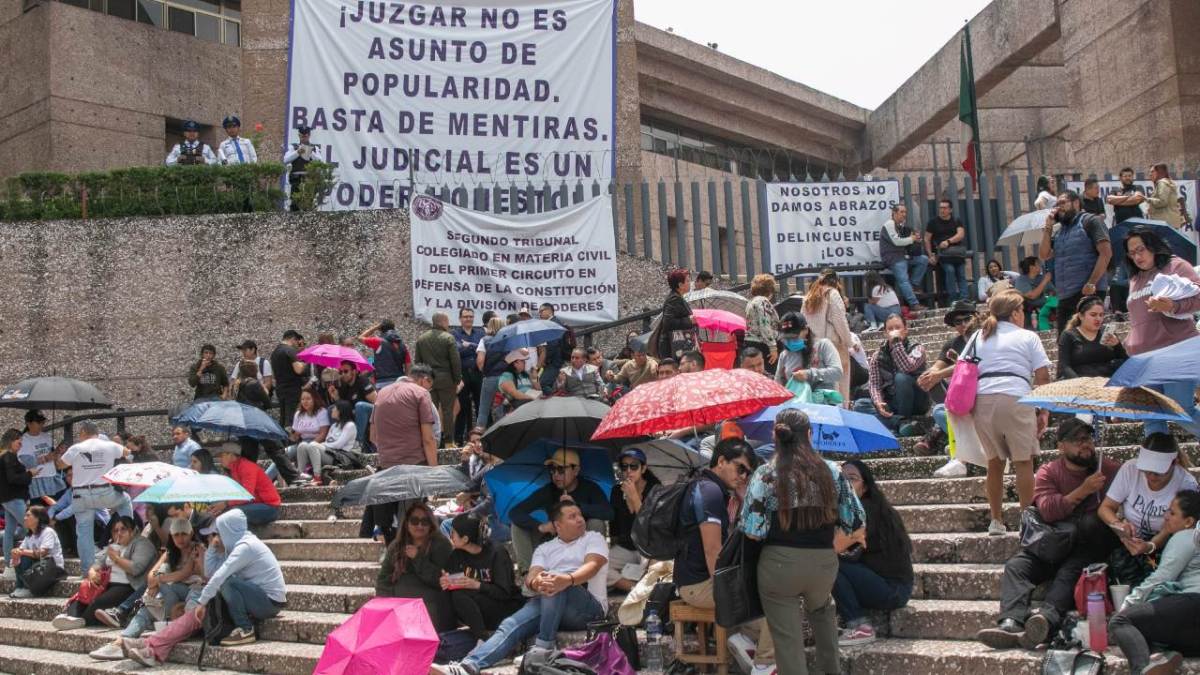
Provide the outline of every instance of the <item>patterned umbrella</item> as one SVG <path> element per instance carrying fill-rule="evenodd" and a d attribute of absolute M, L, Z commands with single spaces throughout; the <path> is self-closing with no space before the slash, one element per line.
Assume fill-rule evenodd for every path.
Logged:
<path fill-rule="evenodd" d="M 317 344 L 303 350 L 297 354 L 297 360 L 328 368 L 338 368 L 342 361 L 348 361 L 354 364 L 357 370 L 361 372 L 373 371 L 373 367 L 357 350 L 339 345 L 327 344 Z"/>
<path fill-rule="evenodd" d="M 1173 421 L 1187 423 L 1192 421 L 1173 400 L 1155 391 L 1142 387 L 1108 387 L 1104 377 L 1089 377 L 1056 381 L 1036 388 L 1029 394 L 1019 400 L 1020 403 L 1056 412 L 1092 414 L 1114 418 Z"/>
<path fill-rule="evenodd" d="M 123 464 L 115 466 L 103 475 L 103 479 L 112 484 L 134 487 L 149 487 L 166 478 L 172 478 L 182 476 L 193 475 L 197 472 L 190 469 L 181 468 L 174 465 L 162 462 L 146 462 Z"/>
<path fill-rule="evenodd" d="M 254 497 L 238 482 L 227 476 L 219 474 L 193 474 L 165 479 L 155 484 L 132 500 L 138 503 L 211 503 L 229 501 L 253 501 Z"/>
<path fill-rule="evenodd" d="M 667 380 L 640 385 L 617 401 L 591 439 L 596 440 L 641 436 L 663 431 L 706 425 L 726 419 L 744 416 L 792 398 L 792 393 L 767 377 L 745 370 L 708 370 L 677 375 Z"/>
<path fill-rule="evenodd" d="M 747 298 L 734 292 L 708 288 L 687 293 L 684 297 L 692 309 L 717 309 L 730 312 L 744 318 L 746 313 Z"/>

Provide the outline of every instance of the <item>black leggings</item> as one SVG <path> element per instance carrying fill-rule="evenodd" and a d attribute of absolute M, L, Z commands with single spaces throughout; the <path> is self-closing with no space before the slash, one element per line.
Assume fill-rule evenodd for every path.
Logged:
<path fill-rule="evenodd" d="M 103 625 L 93 616 L 97 610 L 110 609 L 118 606 L 128 598 L 134 591 L 132 585 L 120 583 L 112 583 L 89 604 L 84 604 L 78 601 L 71 601 L 66 610 L 67 614 L 74 617 L 83 617 L 88 625 Z"/>
<path fill-rule="evenodd" d="M 1200 593 L 1169 595 L 1149 603 L 1139 603 L 1130 606 L 1113 616 L 1109 624 L 1109 632 L 1129 661 L 1131 673 L 1139 673 L 1149 663 L 1151 643 L 1165 644 L 1170 648 L 1190 656 L 1195 655 L 1200 647 Z"/>
<path fill-rule="evenodd" d="M 474 637 L 484 640 L 487 631 L 494 631 L 504 619 L 517 611 L 523 604 L 520 599 L 500 600 L 483 594 L 477 590 L 464 590 L 450 591 L 452 603 L 458 621 L 467 626 Z"/>

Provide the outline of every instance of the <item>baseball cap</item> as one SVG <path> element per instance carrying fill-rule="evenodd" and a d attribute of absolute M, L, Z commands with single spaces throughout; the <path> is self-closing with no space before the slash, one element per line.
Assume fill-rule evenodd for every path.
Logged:
<path fill-rule="evenodd" d="M 241 126 L 241 122 L 239 118 L 235 115 L 229 115 L 224 118 L 222 122 L 222 127 L 227 128 L 231 126 Z"/>
<path fill-rule="evenodd" d="M 179 534 L 190 534 L 194 531 L 189 520 L 185 518 L 170 518 L 168 524 L 168 531 L 170 535 Z"/>
<path fill-rule="evenodd" d="M 309 126 L 305 125 L 297 126 L 297 132 L 301 135 L 310 134 L 313 129 Z"/>
<path fill-rule="evenodd" d="M 206 537 L 217 532 L 216 522 L 216 518 L 206 516 L 199 522 L 199 533 L 201 536 Z"/>
<path fill-rule="evenodd" d="M 215 456 L 223 453 L 228 453 L 241 456 L 241 446 L 238 442 L 226 441 L 219 446 L 214 453 Z"/>
<path fill-rule="evenodd" d="M 505 356 L 505 361 L 510 364 L 520 360 L 527 360 L 530 354 L 529 349 L 522 347 L 523 348 L 518 348 L 511 351 Z"/>
<path fill-rule="evenodd" d="M 647 458 L 644 452 L 637 448 L 627 448 L 620 453 L 618 459 L 628 457 L 638 460 L 641 464 L 647 464 Z"/>
<path fill-rule="evenodd" d="M 188 120 L 183 123 L 182 127 L 184 131 L 199 131 L 199 126 L 196 122 L 191 120 Z"/>
<path fill-rule="evenodd" d="M 548 457 L 543 464 L 548 465 L 554 465 L 567 466 L 569 465 L 580 466 L 580 457 L 576 450 L 569 448 L 560 448 Z"/>
<path fill-rule="evenodd" d="M 26 423 L 33 422 L 45 422 L 47 418 L 37 409 L 31 409 L 25 413 L 24 419 Z"/>

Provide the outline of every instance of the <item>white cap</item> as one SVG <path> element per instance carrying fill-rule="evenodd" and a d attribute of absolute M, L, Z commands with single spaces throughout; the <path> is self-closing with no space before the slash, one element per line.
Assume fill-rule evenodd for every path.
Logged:
<path fill-rule="evenodd" d="M 1177 452 L 1164 452 L 1142 447 L 1139 451 L 1136 464 L 1137 469 L 1141 471 L 1146 471 L 1158 474 L 1163 474 L 1168 472 L 1177 456 Z"/>

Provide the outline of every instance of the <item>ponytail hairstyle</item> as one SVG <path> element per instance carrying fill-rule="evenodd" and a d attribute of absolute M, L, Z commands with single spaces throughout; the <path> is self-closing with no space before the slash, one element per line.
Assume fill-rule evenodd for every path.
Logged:
<path fill-rule="evenodd" d="M 981 340 L 986 340 L 994 334 L 1000 321 L 1009 321 L 1012 314 L 1022 308 L 1024 304 L 1024 296 L 1016 290 L 1006 290 L 990 298 L 988 302 L 988 316 L 983 321 L 980 328 L 981 334 Z"/>
<path fill-rule="evenodd" d="M 815 313 L 822 308 L 826 299 L 826 291 L 831 288 L 842 292 L 842 284 L 836 272 L 831 269 L 824 269 L 810 284 L 806 292 L 803 307 L 804 312 Z"/>
<path fill-rule="evenodd" d="M 807 415 L 796 409 L 786 409 L 777 415 L 774 427 L 775 453 L 775 487 L 779 522 L 784 530 L 813 530 L 836 523 L 838 511 L 838 492 L 830 469 L 810 445 L 811 424 Z"/>
<path fill-rule="evenodd" d="M 1081 323 L 1084 314 L 1093 307 L 1099 305 L 1103 307 L 1103 300 L 1097 296 L 1086 296 L 1079 301 L 1075 312 L 1066 325 L 1066 330 L 1076 329 Z"/>

